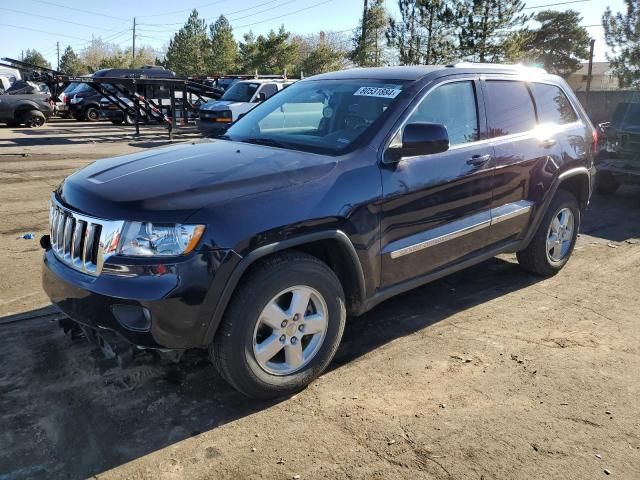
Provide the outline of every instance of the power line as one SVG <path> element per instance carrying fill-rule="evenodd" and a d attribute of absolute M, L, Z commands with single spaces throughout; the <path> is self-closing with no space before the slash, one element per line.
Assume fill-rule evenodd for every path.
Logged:
<path fill-rule="evenodd" d="M 325 0 L 325 1 L 317 3 L 313 5 L 297 10 L 284 14 L 248 24 L 238 26 L 234 27 L 237 29 L 244 28 L 251 26 L 256 25 L 288 16 L 304 11 L 326 4 L 331 2 L 335 0 Z"/>
<path fill-rule="evenodd" d="M 139 17 L 141 18 L 149 18 L 169 15 L 179 13 L 189 12 L 193 10 L 193 9 L 206 8 L 206 7 L 221 3 L 228 0 L 217 0 L 219 1 L 211 2 L 206 4 L 195 6 L 191 8 L 162 13 L 150 15 L 145 15 Z"/>
<path fill-rule="evenodd" d="M 128 20 L 128 19 L 97 12 L 96 12 L 75 7 L 69 7 L 69 6 L 56 3 L 44 0 L 30 0 L 37 3 L 38 3 L 56 6 L 59 7 L 75 11 L 86 13 L 93 15 L 119 20 Z"/>
<path fill-rule="evenodd" d="M 252 10 L 259 7 L 270 4 L 283 1 L 281 0 L 268 0 L 268 1 L 257 4 L 253 6 L 230 12 L 225 12 L 220 14 L 227 17 L 235 14 L 244 12 L 248 10 Z M 173 23 L 142 23 L 138 25 L 151 26 L 171 26 L 184 25 L 185 22 L 177 22 Z M 256 15 L 265 11 L 268 11 L 268 9 L 263 11 L 252 14 L 252 15 Z M 283 4 L 277 6 L 279 7 L 283 5 Z M 245 16 L 240 18 L 246 18 Z M 290 3 L 289 1 L 285 3 Z"/>
<path fill-rule="evenodd" d="M 564 2 L 548 4 L 533 6 L 523 8 L 523 10 L 525 10 L 543 8 L 554 6 L 567 5 L 565 4 L 582 3 L 591 1 L 589 0 L 572 0 L 570 1 L 564 1 Z"/>
<path fill-rule="evenodd" d="M 239 17 L 231 19 L 228 19 L 231 21 L 235 21 L 239 20 L 260 14 L 272 10 L 272 7 L 265 9 L 252 13 Z M 278 5 L 278 7 L 281 7 L 288 4 L 292 3 L 297 0 L 288 0 L 283 3 Z"/>
<path fill-rule="evenodd" d="M 97 27 L 93 25 L 89 25 L 85 24 L 57 18 L 49 16 L 41 15 L 35 13 L 31 13 L 13 9 L 2 7 L 0 7 L 0 10 L 2 10 L 20 14 L 35 17 L 43 18 L 52 21 L 56 21 L 89 28 L 113 32 L 117 30 L 102 28 L 104 27 Z"/>
<path fill-rule="evenodd" d="M 57 33 L 36 29 L 25 27 L 18 26 L 10 24 L 2 23 L 0 23 L 0 25 L 9 27 L 17 29 L 26 30 L 42 33 L 56 36 L 69 38 L 81 40 L 86 40 L 83 38 L 77 37 L 64 34 Z"/>

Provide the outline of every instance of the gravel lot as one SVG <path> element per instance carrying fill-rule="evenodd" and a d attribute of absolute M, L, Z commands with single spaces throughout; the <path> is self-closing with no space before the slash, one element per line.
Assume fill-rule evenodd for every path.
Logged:
<path fill-rule="evenodd" d="M 353 479 L 557 479 L 640 478 L 640 189 L 623 188 L 615 197 L 593 197 L 572 260 L 560 274 L 545 281 L 522 272 L 511 254 L 389 300 L 362 317 L 349 319 L 342 346 L 331 369 L 304 392 L 279 403 L 250 402 L 225 385 L 202 352 L 189 352 L 177 366 L 145 352 L 125 371 L 101 359 L 90 345 L 64 335 L 49 315 L 13 315 L 40 312 L 48 305 L 39 283 L 41 254 L 37 241 L 16 238 L 27 231 L 40 236 L 46 231 L 48 196 L 63 177 L 96 158 L 126 153 L 168 142 L 161 130 L 143 129 L 141 138 L 134 138 L 129 128 L 55 120 L 41 130 L 0 128 L 0 331 L 3 339 L 0 357 L 0 479 L 45 478 L 184 478 Z M 187 133 L 180 137 L 187 142 L 198 135 Z"/>

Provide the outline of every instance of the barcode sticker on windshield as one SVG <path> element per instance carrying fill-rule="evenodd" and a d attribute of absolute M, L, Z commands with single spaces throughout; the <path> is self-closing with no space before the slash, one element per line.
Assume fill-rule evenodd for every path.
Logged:
<path fill-rule="evenodd" d="M 354 94 L 354 96 L 365 96 L 387 98 L 395 98 L 402 91 L 399 89 L 379 87 L 360 87 Z"/>

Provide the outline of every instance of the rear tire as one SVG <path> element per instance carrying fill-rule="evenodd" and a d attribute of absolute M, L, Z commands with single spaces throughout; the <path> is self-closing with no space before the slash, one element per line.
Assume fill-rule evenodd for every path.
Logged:
<path fill-rule="evenodd" d="M 214 364 L 224 379 L 236 389 L 252 398 L 271 399 L 293 394 L 304 388 L 325 370 L 335 355 L 343 333 L 346 317 L 343 289 L 335 273 L 325 264 L 313 256 L 300 252 L 288 251 L 274 255 L 253 266 L 240 283 L 229 305 L 210 348 L 210 355 Z"/>
<path fill-rule="evenodd" d="M 619 181 L 609 172 L 598 172 L 596 176 L 596 189 L 599 194 L 606 195 L 611 195 L 615 193 L 618 189 L 620 185 Z"/>
<path fill-rule="evenodd" d="M 546 276 L 554 275 L 563 268 L 569 259 L 575 245 L 580 226 L 581 214 L 577 200 L 570 192 L 560 189 L 556 193 L 535 234 L 529 245 L 523 250 L 517 252 L 517 258 L 520 265 L 526 270 L 537 275 Z M 565 228 L 560 228 L 566 220 Z"/>
<path fill-rule="evenodd" d="M 44 114 L 37 110 L 31 110 L 20 115 L 20 123 L 24 124 L 27 128 L 39 128 L 43 126 L 46 122 L 46 118 Z"/>

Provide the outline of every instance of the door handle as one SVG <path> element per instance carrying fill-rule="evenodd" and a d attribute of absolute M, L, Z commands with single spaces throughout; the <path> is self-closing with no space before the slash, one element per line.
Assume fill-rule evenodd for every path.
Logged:
<path fill-rule="evenodd" d="M 488 162 L 493 157 L 489 154 L 486 154 L 482 155 L 476 154 L 471 157 L 466 163 L 469 165 L 479 166 L 484 164 Z"/>
<path fill-rule="evenodd" d="M 544 148 L 548 148 L 552 147 L 557 143 L 556 140 L 557 139 L 549 138 L 551 139 L 547 139 L 541 142 L 541 146 Z"/>

